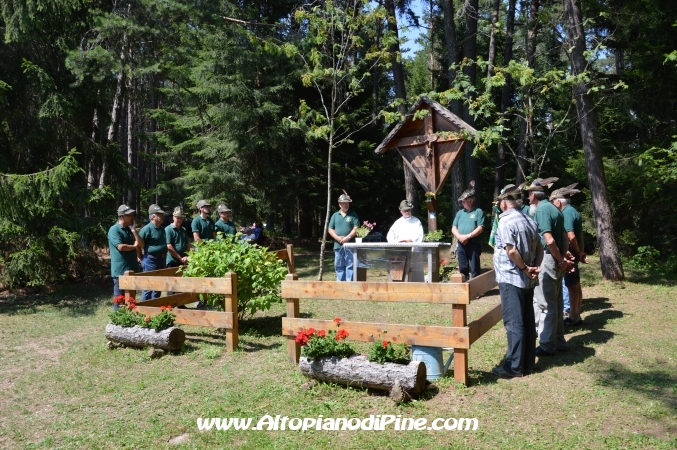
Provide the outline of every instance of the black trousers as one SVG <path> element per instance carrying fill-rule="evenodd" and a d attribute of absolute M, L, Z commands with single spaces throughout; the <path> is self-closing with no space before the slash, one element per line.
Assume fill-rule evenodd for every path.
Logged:
<path fill-rule="evenodd" d="M 481 244 L 470 242 L 464 245 L 458 243 L 457 256 L 459 264 L 459 271 L 465 275 L 467 279 L 477 277 L 480 273 L 480 264 Z M 472 275 L 470 278 L 468 274 Z"/>

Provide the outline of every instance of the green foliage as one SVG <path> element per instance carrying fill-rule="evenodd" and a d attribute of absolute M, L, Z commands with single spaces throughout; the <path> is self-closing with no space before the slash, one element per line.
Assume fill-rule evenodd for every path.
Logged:
<path fill-rule="evenodd" d="M 433 231 L 429 231 L 424 237 L 424 241 L 427 242 L 437 242 L 441 241 L 444 237 L 444 233 L 441 229 L 439 230 Z"/>
<path fill-rule="evenodd" d="M 628 267 L 643 270 L 650 270 L 655 269 L 660 260 L 660 252 L 652 246 L 641 246 L 637 249 L 637 253 L 629 259 L 627 263 Z"/>
<path fill-rule="evenodd" d="M 410 360 L 410 350 L 406 343 L 393 343 L 384 339 L 383 341 L 376 341 L 370 346 L 369 361 L 383 363 L 388 362 L 402 364 L 407 364 Z"/>
<path fill-rule="evenodd" d="M 349 335 L 346 331 L 342 329 L 337 332 L 333 330 L 328 331 L 322 330 L 317 331 L 313 328 L 299 332 L 295 341 L 301 345 L 301 354 L 312 361 L 325 357 L 333 357 L 344 358 L 349 357 L 355 354 L 354 348 L 344 340 Z"/>
<path fill-rule="evenodd" d="M 281 281 L 285 278 L 287 270 L 283 262 L 276 258 L 275 254 L 267 251 L 267 247 L 261 247 L 246 240 L 240 239 L 240 235 L 234 236 L 228 235 L 224 236 L 219 233 L 217 240 L 198 242 L 196 250 L 190 252 L 188 266 L 182 270 L 183 276 L 194 277 L 222 277 L 229 272 L 237 273 L 238 305 L 238 312 L 241 319 L 258 311 L 268 310 L 272 304 L 281 302 L 279 291 Z M 206 299 L 209 303 L 218 307 L 223 307 L 223 296 L 213 294 Z"/>
<path fill-rule="evenodd" d="M 137 312 L 132 308 L 122 305 L 119 309 L 109 314 L 111 323 L 118 326 L 129 327 L 138 326 L 155 330 L 160 331 L 174 326 L 176 316 L 171 312 L 171 308 L 163 308 L 162 312 L 153 317 Z"/>

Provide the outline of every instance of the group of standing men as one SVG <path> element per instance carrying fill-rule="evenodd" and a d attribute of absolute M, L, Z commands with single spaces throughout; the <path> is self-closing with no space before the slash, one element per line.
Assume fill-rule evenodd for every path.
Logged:
<path fill-rule="evenodd" d="M 148 208 L 149 223 L 137 232 L 134 215 L 135 210 L 124 204 L 117 209 L 118 222 L 109 229 L 108 236 L 111 259 L 111 275 L 114 283 L 113 296 L 116 297 L 124 294 L 119 287 L 119 276 L 128 271 L 140 272 L 187 265 L 189 245 L 188 234 L 182 226 L 185 216 L 183 209 L 179 206 L 175 208 L 172 214 L 173 221 L 170 225 L 163 227 L 165 211 L 155 203 Z M 228 236 L 237 234 L 235 224 L 230 220 L 231 210 L 224 204 L 218 206 L 219 220 L 215 222 L 211 217 L 211 204 L 202 199 L 196 204 L 199 214 L 190 222 L 194 242 L 198 242 L 215 239 L 218 231 Z M 142 301 L 160 297 L 161 292 L 157 291 L 143 291 Z"/>
<path fill-rule="evenodd" d="M 548 198 L 547 191 L 558 178 L 539 179 L 526 186 L 507 185 L 497 199 L 501 212 L 495 237 L 494 266 L 501 299 L 504 325 L 507 333 L 508 347 L 503 365 L 493 369 L 494 373 L 505 378 L 520 377 L 534 372 L 535 357 L 551 356 L 567 350 L 564 334 L 564 325 L 581 325 L 580 313 L 582 300 L 578 262 L 588 263 L 583 248 L 581 215 L 569 204 L 570 196 L 580 192 L 573 185 L 553 191 Z M 570 317 L 564 320 L 563 283 L 568 288 L 571 299 Z M 523 191 L 527 192 L 530 205 L 521 205 Z M 536 338 L 540 344 L 536 348 Z"/>

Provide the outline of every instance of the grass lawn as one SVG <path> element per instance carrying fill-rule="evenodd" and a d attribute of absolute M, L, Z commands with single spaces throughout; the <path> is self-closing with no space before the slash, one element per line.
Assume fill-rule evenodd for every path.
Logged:
<path fill-rule="evenodd" d="M 676 448 L 677 442 L 677 289 L 673 280 L 661 280 L 644 273 L 628 273 L 630 281 L 615 284 L 601 280 L 598 259 L 583 268 L 584 327 L 566 331 L 571 351 L 537 362 L 537 374 L 516 380 L 500 380 L 490 372 L 501 360 L 507 343 L 501 321 L 469 350 L 471 387 L 456 386 L 451 373 L 433 385 L 425 399 L 398 406 L 382 394 L 321 383 L 308 391 L 300 387 L 306 380 L 287 359 L 285 340 L 280 335 L 283 304 L 241 323 L 240 351 L 226 354 L 223 337 L 213 329 L 186 327 L 188 341 L 182 353 L 151 360 L 146 351 L 131 349 L 107 350 L 103 330 L 112 307 L 109 282 L 61 287 L 52 292 L 21 296 L 9 294 L 0 299 L 0 448 L 176 448 L 167 441 L 185 433 L 187 442 L 177 447 L 196 448 L 545 448 Z M 255 422 L 265 414 L 295 417 L 358 417 L 388 414 L 417 418 L 478 418 L 477 431 L 253 431 L 197 431 L 197 417 L 252 417 Z M 405 323 L 451 325 L 451 307 L 422 304 L 365 304 L 301 301 L 301 311 L 310 317 Z M 297 256 L 298 273 L 302 279 L 316 276 L 317 256 Z M 495 290 L 469 307 L 470 321 L 499 301 Z M 484 254 L 482 267 L 489 267 L 491 254 Z M 329 256 L 327 280 L 334 269 Z"/>

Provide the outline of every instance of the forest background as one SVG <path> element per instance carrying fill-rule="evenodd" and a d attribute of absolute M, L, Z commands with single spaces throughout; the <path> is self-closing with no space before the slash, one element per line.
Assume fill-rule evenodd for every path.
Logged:
<path fill-rule="evenodd" d="M 229 204 L 238 223 L 265 221 L 269 232 L 296 238 L 321 239 L 326 214 L 328 149 L 320 116 L 311 113 L 322 110 L 321 93 L 332 91 L 329 85 L 316 82 L 328 71 L 326 53 L 309 63 L 298 56 L 319 46 L 308 24 L 313 13 L 329 24 L 328 4 L 349 12 L 355 1 L 284 1 L 195 2 L 183 0 L 82 1 L 13 0 L 1 2 L 0 86 L 0 285 L 42 285 L 94 271 L 92 248 L 103 247 L 118 204 L 127 202 L 143 216 L 150 203 L 193 210 L 198 198 Z M 394 150 L 377 157 L 373 152 L 397 119 L 424 93 L 438 101 L 482 132 L 469 146 L 439 196 L 438 222 L 447 235 L 459 203 L 454 201 L 470 180 L 477 180 L 480 206 L 489 212 L 491 200 L 504 184 L 540 177 L 559 176 L 558 187 L 578 181 L 585 192 L 573 201 L 584 217 L 587 251 L 602 249 L 602 269 L 607 279 L 623 278 L 621 263 L 677 272 L 677 223 L 674 206 L 677 202 L 677 3 L 654 0 L 448 0 L 410 1 L 384 0 L 362 4 L 355 14 L 369 14 L 345 58 L 349 67 L 366 67 L 366 78 L 354 73 L 337 90 L 340 100 L 351 96 L 338 125 L 355 133 L 331 154 L 331 204 L 345 188 L 362 220 L 378 223 L 383 234 L 398 216 L 397 205 L 406 195 L 424 218 L 423 193 Z M 404 27 L 423 30 L 415 51 L 403 58 L 398 37 Z"/>

